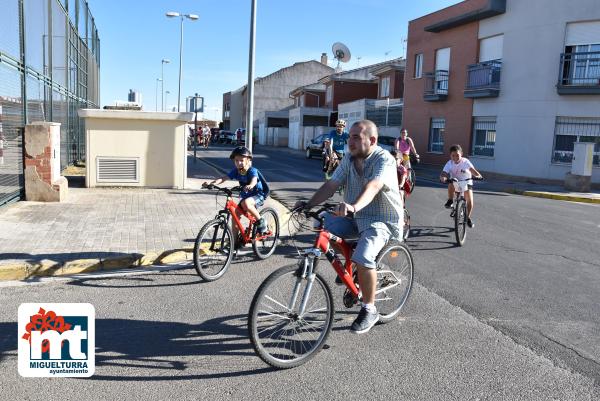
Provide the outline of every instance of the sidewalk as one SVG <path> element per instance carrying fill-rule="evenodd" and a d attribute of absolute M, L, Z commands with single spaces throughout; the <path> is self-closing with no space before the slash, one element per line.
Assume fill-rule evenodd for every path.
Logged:
<path fill-rule="evenodd" d="M 485 179 L 481 182 L 476 182 L 476 189 L 510 193 L 520 195 L 543 198 L 576 202 L 591 203 L 595 203 L 600 204 L 600 189 L 592 189 L 590 193 L 570 192 L 560 185 L 556 184 L 544 184 L 524 181 L 515 177 L 515 180 L 508 177 L 492 174 L 487 174 L 483 172 Z M 417 185 L 422 180 L 435 183 L 439 183 L 439 176 L 442 166 L 437 166 L 420 164 L 415 167 L 417 181 Z"/>
<path fill-rule="evenodd" d="M 192 157 L 188 157 L 188 190 L 135 188 L 85 188 L 71 187 L 65 203 L 20 202 L 0 208 L 0 280 L 20 280 L 38 276 L 57 276 L 162 264 L 191 262 L 194 243 L 197 233 L 204 223 L 215 216 L 217 209 L 215 194 L 200 188 L 202 182 L 219 174 L 209 165 L 200 161 L 193 163 Z M 285 235 L 287 210 L 276 201 L 269 199 L 266 204 L 273 207 L 279 212 L 281 232 Z M 224 203 L 224 198 L 219 196 L 219 206 Z"/>

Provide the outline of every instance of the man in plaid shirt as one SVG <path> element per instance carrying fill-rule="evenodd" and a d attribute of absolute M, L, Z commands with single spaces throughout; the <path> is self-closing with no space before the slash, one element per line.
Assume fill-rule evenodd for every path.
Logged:
<path fill-rule="evenodd" d="M 305 206 L 311 207 L 319 204 L 330 198 L 340 186 L 345 186 L 344 202 L 340 203 L 336 211 L 337 216 L 326 216 L 325 229 L 336 235 L 345 239 L 359 238 L 352 258 L 357 268 L 360 288 L 362 292 L 363 304 L 360 313 L 352 325 L 351 331 L 358 334 L 366 333 L 380 320 L 374 302 L 377 281 L 376 268 L 376 257 L 390 238 L 401 239 L 403 226 L 403 202 L 399 192 L 395 159 L 390 153 L 377 145 L 378 134 L 376 125 L 370 120 L 361 120 L 352 125 L 348 142 L 349 154 L 345 156 L 329 181 L 323 184 Z"/>

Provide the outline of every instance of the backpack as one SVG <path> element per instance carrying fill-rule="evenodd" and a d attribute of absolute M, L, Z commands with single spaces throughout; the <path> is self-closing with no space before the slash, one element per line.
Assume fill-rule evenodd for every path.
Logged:
<path fill-rule="evenodd" d="M 260 170 L 257 169 L 258 176 L 262 186 L 263 190 L 264 197 L 265 199 L 269 196 L 270 192 L 270 188 L 266 180 L 260 171 Z"/>

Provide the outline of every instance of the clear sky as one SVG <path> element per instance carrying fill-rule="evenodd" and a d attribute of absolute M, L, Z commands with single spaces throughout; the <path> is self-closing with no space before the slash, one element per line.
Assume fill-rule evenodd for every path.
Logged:
<path fill-rule="evenodd" d="M 185 107 L 185 97 L 197 93 L 205 98 L 205 118 L 221 120 L 222 93 L 238 88 L 247 83 L 250 15 L 251 0 L 89 0 L 90 9 L 95 18 L 101 42 L 101 106 L 113 104 L 115 100 L 126 100 L 130 88 L 142 93 L 144 110 L 154 111 L 156 103 L 156 79 L 161 77 L 161 59 L 169 59 L 172 63 L 164 65 L 164 90 L 169 92 L 166 105 L 173 108 L 177 103 L 180 22 L 179 18 L 167 18 L 164 13 L 171 11 L 200 15 L 197 21 L 184 20 L 182 92 L 182 111 Z M 320 58 L 321 53 L 326 52 L 333 68 L 331 47 L 334 42 L 344 42 L 352 52 L 352 60 L 342 67 L 348 69 L 379 62 L 404 55 L 408 21 L 459 2 L 453 0 L 257 0 L 255 77 L 264 76 L 296 62 Z M 161 87 L 158 83 L 158 108 L 160 109 Z"/>

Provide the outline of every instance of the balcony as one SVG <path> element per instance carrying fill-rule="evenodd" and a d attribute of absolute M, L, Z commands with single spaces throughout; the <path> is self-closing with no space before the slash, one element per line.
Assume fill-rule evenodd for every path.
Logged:
<path fill-rule="evenodd" d="M 595 52 L 562 53 L 560 61 L 560 72 L 557 87 L 557 93 L 560 95 L 573 95 L 577 94 L 590 95 L 600 95 L 600 51 Z"/>
<path fill-rule="evenodd" d="M 437 71 L 426 73 L 424 75 L 425 80 L 424 101 L 443 101 L 447 99 L 448 93 L 448 78 L 449 74 L 447 70 L 435 70 Z"/>
<path fill-rule="evenodd" d="M 500 80 L 502 61 L 500 60 L 491 60 L 467 66 L 467 78 L 464 93 L 464 98 L 475 98 L 498 97 L 500 90 Z"/>

